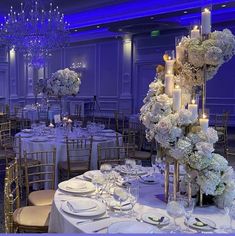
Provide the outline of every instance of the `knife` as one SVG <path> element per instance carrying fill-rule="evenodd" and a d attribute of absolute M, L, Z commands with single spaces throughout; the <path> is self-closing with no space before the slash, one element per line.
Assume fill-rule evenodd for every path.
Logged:
<path fill-rule="evenodd" d="M 213 229 L 217 229 L 217 228 L 206 223 L 202 222 L 199 218 L 195 217 L 195 219 L 198 223 L 199 222 L 203 224 L 202 228 L 203 226 L 207 226 Z M 198 225 L 197 224 L 197 226 L 198 226 Z M 200 226 L 199 225 L 199 227 L 200 227 Z"/>

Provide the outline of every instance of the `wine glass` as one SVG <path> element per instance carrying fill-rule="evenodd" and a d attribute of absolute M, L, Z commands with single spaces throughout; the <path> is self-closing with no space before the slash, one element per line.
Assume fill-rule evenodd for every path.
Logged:
<path fill-rule="evenodd" d="M 195 200 L 193 199 L 187 199 L 186 196 L 183 200 L 182 198 L 182 201 L 184 209 L 185 218 L 185 222 L 188 226 L 189 219 L 190 219 L 192 214 L 194 210 L 195 204 Z"/>
<path fill-rule="evenodd" d="M 174 223 L 171 228 L 169 225 L 171 233 L 181 232 L 179 231 L 181 230 L 180 226 L 178 226 L 176 222 L 176 218 L 180 218 L 180 217 L 184 216 L 185 213 L 184 208 L 182 203 L 179 199 L 173 200 L 169 197 L 169 199 L 166 210 L 167 210 L 168 215 L 172 217 L 174 219 Z"/>
<path fill-rule="evenodd" d="M 134 207 L 137 202 L 138 202 L 139 196 L 139 185 L 137 184 L 133 185 L 132 184 L 129 188 L 129 200 L 132 207 L 131 212 L 130 210 L 130 215 L 133 216 L 135 216 L 136 212 L 134 211 Z"/>
<path fill-rule="evenodd" d="M 123 212 L 122 211 L 122 203 L 126 201 L 127 200 L 129 195 L 128 194 L 127 190 L 124 188 L 118 187 L 117 186 L 114 190 L 113 196 L 115 200 L 117 200 L 119 203 L 120 214 L 121 216 Z"/>
<path fill-rule="evenodd" d="M 96 189 L 96 199 L 99 199 L 100 197 L 100 187 L 102 187 L 105 182 L 105 179 L 103 175 L 97 174 L 98 175 L 94 175 L 92 179 L 92 183 L 95 185 Z"/>
<path fill-rule="evenodd" d="M 227 207 L 229 207 L 229 211 L 230 223 L 230 227 L 227 231 L 227 232 L 232 233 L 234 232 L 234 230 L 232 226 L 233 226 L 232 222 L 233 222 L 234 219 L 235 221 L 235 203 L 233 202 L 232 204 Z"/>

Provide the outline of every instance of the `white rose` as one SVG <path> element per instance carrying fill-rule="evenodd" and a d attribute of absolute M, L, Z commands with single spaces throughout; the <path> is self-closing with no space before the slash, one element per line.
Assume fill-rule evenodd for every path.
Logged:
<path fill-rule="evenodd" d="M 200 155 L 208 158 L 212 157 L 212 153 L 214 150 L 213 145 L 209 143 L 205 142 L 200 142 L 196 144 L 196 149 L 197 147 L 198 152 Z"/>

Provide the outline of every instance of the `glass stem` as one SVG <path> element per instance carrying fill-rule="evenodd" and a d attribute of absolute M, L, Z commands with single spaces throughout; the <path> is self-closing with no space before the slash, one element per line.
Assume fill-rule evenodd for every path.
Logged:
<path fill-rule="evenodd" d="M 230 215 L 230 229 L 232 232 L 232 217 Z"/>

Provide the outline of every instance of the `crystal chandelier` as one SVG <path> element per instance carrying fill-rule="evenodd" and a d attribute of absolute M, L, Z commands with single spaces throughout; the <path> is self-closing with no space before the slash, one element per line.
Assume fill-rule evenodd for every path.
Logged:
<path fill-rule="evenodd" d="M 11 5 L 10 11 L 6 17 L 4 17 L 4 22 L 0 28 L 0 37 L 2 42 L 12 48 L 13 47 L 18 51 L 23 53 L 29 64 L 37 68 L 44 66 L 47 59 L 51 54 L 52 50 L 67 46 L 69 39 L 69 25 L 64 19 L 64 14 L 60 12 L 58 6 L 54 8 L 51 2 L 48 10 L 44 9 L 41 2 L 26 0 L 25 3 L 21 3 L 19 12 L 15 11 Z"/>

